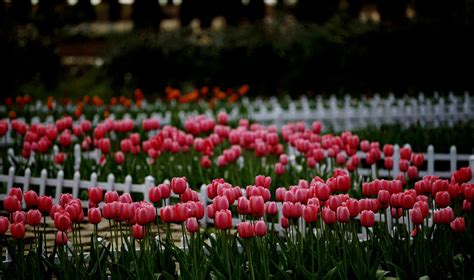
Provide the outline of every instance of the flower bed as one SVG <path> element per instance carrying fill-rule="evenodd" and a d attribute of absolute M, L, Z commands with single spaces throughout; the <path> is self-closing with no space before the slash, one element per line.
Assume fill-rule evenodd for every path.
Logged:
<path fill-rule="evenodd" d="M 409 146 L 401 147 L 363 140 L 349 130 L 338 135 L 322 133 L 322 123 L 314 122 L 308 127 L 302 122 L 284 124 L 280 129 L 242 119 L 230 124 L 228 114 L 219 113 L 216 118 L 200 115 L 189 117 L 181 126 L 161 125 L 157 119 L 145 118 L 138 125 L 131 119 L 93 121 L 65 116 L 48 125 L 27 123 L 21 120 L 0 121 L 0 135 L 5 141 L 8 132 L 12 140 L 0 148 L 4 175 L 11 170 L 24 178 L 52 176 L 77 180 L 77 170 L 84 176 L 97 175 L 93 182 L 108 180 L 111 174 L 131 187 L 132 179 L 141 180 L 150 175 L 161 185 L 146 185 L 144 197 L 126 191 L 106 190 L 96 185 L 88 186 L 87 191 L 57 194 L 43 185 L 25 183 L 22 189 L 15 186 L 15 178 L 3 187 L 5 216 L 0 217 L 0 234 L 9 260 L 2 265 L 2 278 L 11 279 L 32 277 L 65 278 L 75 274 L 79 278 L 195 278 L 199 279 L 218 278 L 380 278 L 386 276 L 405 278 L 428 276 L 432 278 L 473 278 L 474 272 L 470 265 L 474 252 L 472 202 L 474 198 L 471 167 L 461 167 L 447 179 L 419 175 L 426 163 L 424 154 L 413 152 Z M 171 224 L 181 235 L 182 243 L 176 244 L 172 237 Z M 83 237 L 84 222 L 93 229 L 86 242 Z M 53 221 L 54 232 L 45 229 L 49 220 Z M 205 196 L 197 192 L 201 184 L 205 184 Z M 54 236 L 53 248 L 45 242 Z M 373 173 L 363 173 L 364 167 L 372 168 Z M 385 179 L 378 179 L 383 172 Z"/>

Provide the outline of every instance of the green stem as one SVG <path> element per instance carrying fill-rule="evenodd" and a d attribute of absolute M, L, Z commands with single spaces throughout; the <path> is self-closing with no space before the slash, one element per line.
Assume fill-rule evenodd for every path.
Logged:
<path fill-rule="evenodd" d="M 250 248 L 250 240 L 246 240 L 246 245 L 247 255 L 249 260 L 249 264 L 251 275 L 251 279 L 254 280 L 255 280 L 254 270 L 253 265 L 252 258 L 252 254 Z"/>

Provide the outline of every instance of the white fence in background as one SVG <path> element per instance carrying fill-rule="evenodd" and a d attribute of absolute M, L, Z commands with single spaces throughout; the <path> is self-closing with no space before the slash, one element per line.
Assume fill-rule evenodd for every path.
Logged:
<path fill-rule="evenodd" d="M 452 93 L 445 97 L 435 93 L 433 97 L 426 97 L 422 92 L 416 97 L 395 97 L 392 93 L 385 98 L 375 94 L 373 98 L 364 97 L 356 99 L 347 94 L 343 99 L 338 99 L 333 95 L 326 99 L 320 96 L 311 99 L 305 96 L 293 101 L 288 96 L 282 105 L 274 96 L 266 100 L 259 97 L 252 100 L 246 97 L 232 106 L 228 113 L 231 120 L 246 118 L 267 124 L 274 124 L 280 127 L 287 122 L 302 121 L 309 123 L 318 120 L 338 131 L 355 129 L 369 125 L 379 126 L 383 124 L 401 123 L 406 126 L 415 123 L 437 126 L 443 123 L 450 125 L 456 122 L 474 119 L 474 99 L 466 92 L 461 96 L 457 96 Z M 171 120 L 171 111 L 163 111 L 164 106 L 161 100 L 151 103 L 143 102 L 140 108 L 133 106 L 127 109 L 119 105 L 112 107 L 111 119 L 117 114 L 123 114 L 123 118 L 131 118 L 132 113 L 138 126 L 144 118 L 157 118 L 163 124 L 169 124 Z M 178 114 L 181 123 L 187 118 L 198 114 L 196 107 L 206 108 L 204 114 L 210 117 L 214 117 L 214 112 L 205 105 L 197 103 L 199 105 L 184 105 Z M 48 114 L 50 110 L 43 104 L 38 101 L 35 105 L 31 105 L 26 108 L 32 112 Z M 51 115 L 42 120 L 38 117 L 32 118 L 31 123 L 42 123 L 53 124 L 55 120 Z M 71 104 L 62 108 L 63 111 L 73 114 L 75 109 Z M 94 126 L 102 119 L 96 114 L 92 120 Z M 6 111 L 6 106 L 0 106 L 0 111 Z M 245 114 L 241 113 L 242 109 L 247 110 Z M 83 115 L 80 119 L 84 119 Z"/>

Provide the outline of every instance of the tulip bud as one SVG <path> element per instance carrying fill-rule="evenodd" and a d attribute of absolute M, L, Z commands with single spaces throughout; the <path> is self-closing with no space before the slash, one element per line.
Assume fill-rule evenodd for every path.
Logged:
<path fill-rule="evenodd" d="M 463 217 L 459 217 L 455 219 L 449 224 L 454 232 L 459 233 L 465 232 L 465 222 Z"/>
<path fill-rule="evenodd" d="M 374 212 L 373 212 L 369 210 L 365 210 L 361 212 L 361 216 L 360 221 L 361 219 L 361 225 L 364 227 L 373 227 L 375 223 L 375 217 Z"/>
<path fill-rule="evenodd" d="M 248 222 L 242 222 L 237 225 L 237 230 L 240 237 L 245 239 L 250 238 L 252 238 L 254 234 L 254 229 L 251 223 L 251 222 L 246 221 Z"/>
<path fill-rule="evenodd" d="M 157 186 L 153 186 L 155 187 L 150 188 L 149 193 L 149 197 L 150 201 L 154 203 L 158 203 L 161 199 L 161 191 L 159 187 Z"/>
<path fill-rule="evenodd" d="M 23 239 L 25 235 L 25 227 L 23 223 L 13 223 L 12 225 L 11 223 L 10 230 L 11 236 L 15 239 L 20 240 L 18 239 Z"/>
<path fill-rule="evenodd" d="M 90 208 L 88 211 L 88 219 L 91 224 L 97 224 L 101 222 L 102 216 L 101 212 L 99 208 Z"/>
<path fill-rule="evenodd" d="M 418 208 L 414 208 L 409 211 L 411 220 L 414 225 L 418 225 L 423 223 L 423 216 L 421 210 Z"/>
<path fill-rule="evenodd" d="M 199 230 L 199 226 L 196 218 L 194 217 L 190 217 L 192 218 L 188 218 L 186 222 L 186 228 L 188 232 L 193 233 L 197 232 Z"/>
<path fill-rule="evenodd" d="M 254 231 L 256 236 L 261 237 L 265 236 L 267 233 L 267 226 L 264 221 L 257 221 L 254 226 Z"/>
<path fill-rule="evenodd" d="M 186 178 L 184 177 L 174 177 L 171 182 L 171 187 L 174 193 L 177 194 L 183 194 L 187 186 Z"/>
<path fill-rule="evenodd" d="M 24 195 L 25 205 L 26 203 L 27 208 L 31 209 L 37 206 L 38 204 L 38 200 L 39 198 L 36 192 L 32 190 L 25 192 Z"/>
<path fill-rule="evenodd" d="M 229 229 L 232 227 L 232 216 L 230 211 L 226 209 L 227 210 L 221 210 L 216 212 L 214 221 L 217 228 L 222 230 Z"/>
<path fill-rule="evenodd" d="M 339 206 L 336 213 L 337 215 L 337 221 L 340 223 L 346 223 L 349 221 L 350 215 L 349 209 L 345 206 Z"/>
<path fill-rule="evenodd" d="M 68 241 L 67 235 L 66 232 L 62 231 L 58 231 L 56 235 L 56 241 L 57 245 L 66 245 Z"/>
<path fill-rule="evenodd" d="M 4 208 L 7 212 L 11 213 L 22 210 L 21 209 L 21 204 L 17 196 L 15 195 L 7 195 L 4 199 Z"/>
<path fill-rule="evenodd" d="M 134 238 L 139 240 L 144 238 L 144 229 L 141 225 L 135 224 L 132 227 L 132 233 Z"/>
<path fill-rule="evenodd" d="M 6 233 L 8 229 L 9 225 L 9 223 L 8 218 L 4 217 L 5 216 L 0 216 L 0 236 L 5 236 Z"/>
<path fill-rule="evenodd" d="M 27 214 L 27 221 L 30 226 L 36 226 L 40 224 L 41 222 L 41 218 L 42 216 L 40 211 L 38 210 L 29 210 Z"/>

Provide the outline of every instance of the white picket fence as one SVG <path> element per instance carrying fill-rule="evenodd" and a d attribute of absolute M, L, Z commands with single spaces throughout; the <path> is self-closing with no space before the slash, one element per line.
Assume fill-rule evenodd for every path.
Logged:
<path fill-rule="evenodd" d="M 237 120 L 241 118 L 248 118 L 254 121 L 269 124 L 273 124 L 279 127 L 287 122 L 302 121 L 309 123 L 316 120 L 320 120 L 326 125 L 330 126 L 336 131 L 349 130 L 370 125 L 379 126 L 383 124 L 401 123 L 406 126 L 416 123 L 427 124 L 434 126 L 444 123 L 451 125 L 456 122 L 474 119 L 474 99 L 467 91 L 461 97 L 451 93 L 445 97 L 435 93 L 433 97 L 427 97 L 421 92 L 417 98 L 411 97 L 404 97 L 398 98 L 391 94 L 386 98 L 382 98 L 376 93 L 372 99 L 364 97 L 356 99 L 349 95 L 345 95 L 344 99 L 338 99 L 333 95 L 326 99 L 320 96 L 310 99 L 304 96 L 294 101 L 287 96 L 283 106 L 274 96 L 265 100 L 259 97 L 251 100 L 244 96 L 241 101 L 234 104 L 228 113 L 231 120 Z M 133 106 L 130 110 L 119 105 L 112 107 L 110 117 L 115 119 L 115 114 L 123 114 L 123 118 L 133 118 L 139 126 L 144 118 L 157 118 L 163 124 L 171 124 L 171 111 L 163 111 L 163 103 L 158 100 L 152 103 L 143 102 L 140 108 Z M 192 106 L 205 107 L 205 115 L 212 118 L 215 113 L 204 105 L 198 103 L 198 105 L 183 105 L 183 109 L 178 112 L 181 123 L 191 116 L 197 115 L 199 111 Z M 35 105 L 31 105 L 26 108 L 32 112 L 48 114 L 49 110 L 45 105 L 38 101 Z M 31 123 L 37 123 L 54 124 L 54 119 L 51 115 L 42 120 L 38 117 L 32 118 Z M 72 114 L 76 108 L 71 105 L 60 108 L 65 112 Z M 95 115 L 92 121 L 94 126 L 102 119 L 99 115 Z M 0 106 L 0 111 L 6 111 L 6 106 Z M 245 114 L 241 114 L 242 108 L 246 110 Z"/>

